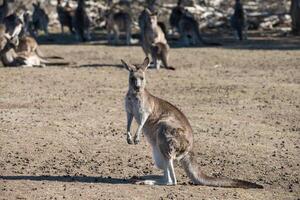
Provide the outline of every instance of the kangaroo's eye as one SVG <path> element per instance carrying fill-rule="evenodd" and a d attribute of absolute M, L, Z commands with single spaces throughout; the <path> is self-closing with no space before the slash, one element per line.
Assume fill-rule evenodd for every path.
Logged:
<path fill-rule="evenodd" d="M 141 80 L 144 80 L 143 76 L 142 78 L 141 76 Z"/>

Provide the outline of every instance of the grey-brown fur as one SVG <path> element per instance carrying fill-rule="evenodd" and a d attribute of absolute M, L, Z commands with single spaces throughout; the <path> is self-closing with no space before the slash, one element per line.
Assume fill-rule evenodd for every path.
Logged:
<path fill-rule="evenodd" d="M 62 57 L 56 56 L 44 56 L 44 55 L 40 49 L 38 44 L 36 40 L 33 37 L 29 36 L 21 36 L 23 37 L 19 37 L 19 42 L 15 49 L 16 52 L 19 53 L 31 54 L 35 54 L 42 59 L 63 59 Z"/>
<path fill-rule="evenodd" d="M 177 6 L 173 8 L 170 17 L 169 21 L 171 26 L 173 29 L 178 31 L 180 36 L 180 41 L 181 45 L 186 46 L 203 44 L 206 43 L 203 39 L 200 33 L 199 29 L 199 25 L 197 21 L 192 14 L 188 11 L 181 5 L 181 1 L 179 1 Z"/>
<path fill-rule="evenodd" d="M 118 44 L 119 42 L 120 32 L 125 32 L 126 36 L 126 44 L 129 45 L 130 45 L 131 37 L 131 32 L 132 20 L 130 14 L 130 13 L 123 11 L 117 11 L 116 13 L 112 7 L 111 9 L 107 10 L 105 15 L 106 23 L 106 27 L 108 35 L 108 42 L 111 43 Z"/>
<path fill-rule="evenodd" d="M 4 34 L 2 33 L 5 28 L 4 26 L 1 26 L 1 31 L 0 37 L 1 45 L 0 54 L 0 58 L 4 66 L 17 67 L 43 67 L 47 64 L 48 64 L 66 65 L 70 63 L 52 63 L 46 60 L 42 57 L 35 39 L 27 36 L 23 37 L 20 40 L 18 34 L 13 37 L 4 31 Z"/>
<path fill-rule="evenodd" d="M 127 117 L 127 142 L 130 144 L 135 143 L 135 144 L 139 143 L 141 131 L 143 132 L 147 140 L 150 144 L 152 148 L 155 165 L 165 173 L 161 180 L 151 180 L 139 181 L 140 184 L 151 184 L 176 185 L 177 182 L 173 164 L 174 160 L 179 160 L 187 174 L 194 184 L 201 185 L 231 187 L 256 188 L 262 188 L 262 186 L 245 181 L 222 178 L 215 178 L 207 176 L 200 171 L 199 170 L 193 158 L 193 138 L 191 125 L 186 117 L 180 110 L 170 103 L 151 94 L 146 88 L 146 83 L 145 74 L 150 61 L 147 57 L 141 65 L 132 65 L 122 60 L 123 65 L 129 70 L 129 88 L 125 98 L 125 102 Z M 138 128 L 134 138 L 132 138 L 131 131 L 131 124 L 134 117 L 138 124 Z"/>
<path fill-rule="evenodd" d="M 163 62 L 165 68 L 169 69 L 173 69 L 175 68 L 169 66 L 168 62 L 169 50 L 169 46 L 164 33 L 161 28 L 158 24 L 157 19 L 157 14 L 156 12 L 152 13 L 149 9 L 145 9 L 144 16 L 140 20 L 140 26 L 144 29 L 141 31 L 142 37 L 142 47 L 146 55 L 150 53 L 153 61 L 154 67 L 158 69 L 160 68 L 160 62 Z"/>

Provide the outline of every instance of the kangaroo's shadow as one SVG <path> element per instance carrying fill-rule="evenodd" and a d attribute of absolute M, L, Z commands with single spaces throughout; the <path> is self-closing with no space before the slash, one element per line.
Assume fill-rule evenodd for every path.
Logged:
<path fill-rule="evenodd" d="M 87 67 L 114 67 L 119 68 L 123 68 L 125 67 L 121 64 L 105 64 L 96 63 L 92 64 L 85 64 L 77 66 L 80 68 Z"/>
<path fill-rule="evenodd" d="M 134 183 L 133 179 L 111 178 L 113 177 L 102 177 L 84 176 L 0 176 L 0 180 L 21 180 L 40 181 L 50 181 L 67 182 L 71 182 L 90 183 L 95 183 L 114 184 L 132 184 Z"/>

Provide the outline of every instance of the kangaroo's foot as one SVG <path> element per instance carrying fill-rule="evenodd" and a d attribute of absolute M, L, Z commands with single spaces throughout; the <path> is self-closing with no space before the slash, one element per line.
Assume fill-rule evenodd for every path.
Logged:
<path fill-rule="evenodd" d="M 137 133 L 134 137 L 134 144 L 139 144 L 140 140 L 140 138 L 138 134 Z"/>
<path fill-rule="evenodd" d="M 165 177 L 161 177 L 160 179 L 155 180 L 155 179 L 139 180 L 135 181 L 135 184 L 140 185 L 176 185 L 176 183 L 171 180 L 167 180 Z"/>

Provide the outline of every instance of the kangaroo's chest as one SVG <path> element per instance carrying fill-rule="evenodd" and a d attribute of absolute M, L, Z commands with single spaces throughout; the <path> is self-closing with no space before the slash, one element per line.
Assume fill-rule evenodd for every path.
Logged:
<path fill-rule="evenodd" d="M 145 103 L 142 98 L 141 98 L 134 96 L 127 96 L 126 99 L 126 108 L 129 112 L 133 114 L 134 117 L 138 124 L 140 124 L 143 116 L 148 114 L 149 112 L 149 111 L 146 106 Z"/>

